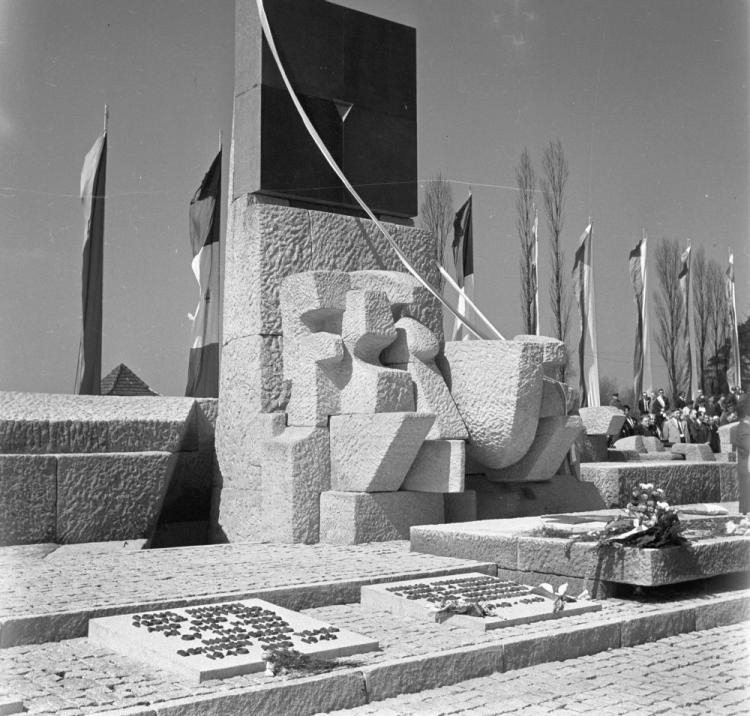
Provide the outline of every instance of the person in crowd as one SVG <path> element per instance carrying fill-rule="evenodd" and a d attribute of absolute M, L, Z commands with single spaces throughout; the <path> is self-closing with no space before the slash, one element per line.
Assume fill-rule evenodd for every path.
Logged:
<path fill-rule="evenodd" d="M 638 401 L 638 409 L 640 415 L 647 414 L 651 412 L 653 397 L 648 391 L 643 391 L 641 396 Z"/>
<path fill-rule="evenodd" d="M 610 397 L 609 406 L 618 407 L 616 408 L 622 409 L 622 404 L 619 398 L 619 394 L 617 392 L 613 392 Z"/>
<path fill-rule="evenodd" d="M 708 442 L 708 430 L 698 411 L 694 409 L 686 409 L 688 412 L 686 422 L 690 438 L 689 442 L 698 443 L 704 443 Z M 683 411 L 683 419 L 685 419 L 685 415 Z"/>
<path fill-rule="evenodd" d="M 655 412 L 663 411 L 664 413 L 668 413 L 670 409 L 670 402 L 664 391 L 664 389 L 660 388 L 654 400 L 655 408 L 656 408 Z"/>
<path fill-rule="evenodd" d="M 721 444 L 718 430 L 719 426 L 719 416 L 707 416 L 708 426 L 708 443 L 713 453 L 717 453 L 721 452 Z"/>
<path fill-rule="evenodd" d="M 655 437 L 661 440 L 661 438 L 654 424 L 654 420 L 652 414 L 646 413 L 641 416 L 639 422 L 635 428 L 635 434 L 647 437 Z"/>
<path fill-rule="evenodd" d="M 675 401 L 675 407 L 682 410 L 684 408 L 689 404 L 685 396 L 684 392 L 680 392 L 677 397 Z"/>
<path fill-rule="evenodd" d="M 629 437 L 635 435 L 636 423 L 630 412 L 630 406 L 626 405 L 622 405 L 622 411 L 625 416 L 625 420 L 622 427 L 618 438 Z"/>
<path fill-rule="evenodd" d="M 704 394 L 703 390 L 699 389 L 693 403 L 692 407 L 696 410 L 706 407 L 706 398 Z"/>
<path fill-rule="evenodd" d="M 709 417 L 719 417 L 721 414 L 721 407 L 718 403 L 720 396 L 715 395 L 711 395 L 707 397 L 706 404 L 706 412 Z"/>
<path fill-rule="evenodd" d="M 682 414 L 680 410 L 673 410 L 670 414 L 667 420 L 663 423 L 662 430 L 662 441 L 668 446 L 677 443 L 682 443 L 689 442 L 690 437 L 688 432 L 687 425 L 682 418 Z"/>

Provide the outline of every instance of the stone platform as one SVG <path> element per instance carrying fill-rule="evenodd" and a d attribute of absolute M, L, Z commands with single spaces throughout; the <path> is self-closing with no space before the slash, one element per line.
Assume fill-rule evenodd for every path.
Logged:
<path fill-rule="evenodd" d="M 82 545 L 54 559 L 49 547 L 35 546 L 0 549 L 3 582 L 11 586 L 3 600 L 4 614 L 45 613 L 64 607 L 97 613 L 142 610 L 145 595 L 152 601 L 185 599 L 204 604 L 227 598 L 229 589 L 254 589 L 271 602 L 295 602 L 305 615 L 379 641 L 381 650 L 336 659 L 331 671 L 273 677 L 259 672 L 197 682 L 156 665 L 147 666 L 80 637 L 0 648 L 0 691 L 8 703 L 21 704 L 29 713 L 112 714 L 127 716 L 184 716 L 210 713 L 301 714 L 322 713 L 369 703 L 377 711 L 379 701 L 400 694 L 447 685 L 497 672 L 508 672 L 536 664 L 596 654 L 683 633 L 735 623 L 750 618 L 750 589 L 735 580 L 715 579 L 676 588 L 657 588 L 651 598 L 633 601 L 607 599 L 599 612 L 480 633 L 451 623 L 437 624 L 364 609 L 357 603 L 362 584 L 416 578 L 451 571 L 458 574 L 477 570 L 477 563 L 408 552 L 408 543 L 398 542 L 334 548 L 323 545 L 240 544 L 148 551 L 96 548 L 87 555 Z M 494 565 L 485 565 L 484 573 L 492 573 Z"/>
<path fill-rule="evenodd" d="M 411 532 L 411 548 L 415 551 L 453 557 L 494 561 L 498 568 L 498 576 L 527 583 L 556 581 L 569 581 L 573 589 L 588 589 L 594 596 L 603 597 L 615 593 L 619 584 L 654 587 L 727 574 L 747 572 L 750 567 L 750 537 L 718 536 L 692 541 L 687 546 L 658 549 L 617 548 L 613 546 L 599 547 L 596 541 L 585 541 L 575 537 L 550 537 L 543 534 L 544 524 L 553 524 L 557 532 L 561 523 L 598 530 L 617 510 L 596 511 L 554 516 L 494 520 L 414 527 Z M 684 514 L 685 528 L 700 529 L 701 523 L 724 522 L 730 518 Z"/>

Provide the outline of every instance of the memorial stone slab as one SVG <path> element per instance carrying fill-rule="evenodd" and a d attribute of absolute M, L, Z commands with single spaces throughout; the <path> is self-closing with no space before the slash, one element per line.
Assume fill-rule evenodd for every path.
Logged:
<path fill-rule="evenodd" d="M 587 435 L 601 435 L 614 436 L 619 434 L 625 421 L 625 417 L 621 409 L 614 406 L 598 406 L 594 407 L 581 407 L 578 412 L 583 421 Z"/>
<path fill-rule="evenodd" d="M 679 455 L 683 456 L 685 460 L 690 462 L 701 461 L 715 462 L 714 454 L 709 445 L 704 443 L 676 443 L 669 448 L 673 454 Z"/>
<path fill-rule="evenodd" d="M 267 666 L 263 655 L 274 649 L 293 649 L 301 654 L 315 658 L 328 659 L 376 650 L 378 641 L 258 599 L 248 599 L 241 601 L 90 619 L 88 635 L 89 641 L 150 665 L 155 665 L 183 675 L 197 682 L 230 677 L 264 670 Z"/>
<path fill-rule="evenodd" d="M 450 617 L 450 625 L 484 631 L 601 610 L 601 604 L 592 601 L 568 602 L 561 611 L 554 611 L 555 597 L 544 590 L 478 573 L 470 573 L 457 576 L 434 577 L 401 582 L 362 586 L 361 591 L 361 604 L 364 609 L 386 611 L 401 616 L 406 616 L 428 621 L 442 621 L 444 617 L 442 610 L 447 602 L 478 604 L 487 612 L 487 616 L 474 616 L 455 614 Z"/>

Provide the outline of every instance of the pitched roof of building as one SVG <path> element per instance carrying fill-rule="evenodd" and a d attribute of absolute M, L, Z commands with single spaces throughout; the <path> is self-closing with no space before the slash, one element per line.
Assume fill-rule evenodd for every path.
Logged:
<path fill-rule="evenodd" d="M 107 375 L 101 379 L 100 388 L 101 395 L 131 396 L 158 395 L 141 379 L 135 374 L 125 365 L 121 363 L 117 366 Z"/>

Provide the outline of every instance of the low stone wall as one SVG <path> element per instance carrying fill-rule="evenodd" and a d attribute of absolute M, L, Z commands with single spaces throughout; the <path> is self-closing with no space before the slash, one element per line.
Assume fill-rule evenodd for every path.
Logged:
<path fill-rule="evenodd" d="M 683 504 L 707 502 L 730 502 L 738 499 L 736 463 L 712 462 L 669 461 L 605 463 L 587 463 L 581 465 L 581 479 L 595 485 L 606 507 L 618 507 L 628 503 L 633 487 L 640 483 L 653 483 L 655 487 L 664 489 L 668 500 L 672 504 Z"/>
<path fill-rule="evenodd" d="M 166 523 L 208 520 L 214 462 L 214 429 L 217 401 L 209 399 L 144 397 L 82 396 L 26 393 L 0 393 L 0 545 L 52 542 L 66 544 L 97 541 L 151 538 L 160 519 Z"/>

